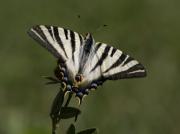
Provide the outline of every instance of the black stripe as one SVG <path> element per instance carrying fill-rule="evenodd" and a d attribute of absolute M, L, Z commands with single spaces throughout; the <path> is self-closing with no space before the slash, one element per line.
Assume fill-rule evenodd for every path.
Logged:
<path fill-rule="evenodd" d="M 32 30 L 28 32 L 31 37 L 38 42 L 45 48 L 54 55 L 54 56 L 58 58 L 63 62 L 64 62 L 64 60 L 58 52 L 52 45 L 51 43 L 50 45 L 50 43 L 46 37 L 44 33 L 40 27 L 41 26 L 36 25 L 38 26 L 34 26 L 32 29 L 38 33 L 41 37 L 43 40 L 40 39 L 36 34 L 36 32 L 35 34 Z"/>
<path fill-rule="evenodd" d="M 141 65 L 143 64 L 138 63 L 140 64 L 137 64 L 128 69 L 128 70 L 114 74 L 108 77 L 108 79 L 113 80 L 127 78 L 143 77 L 147 76 L 146 75 L 146 72 L 143 66 Z M 140 72 L 132 73 L 130 72 L 137 71 L 138 70 L 144 70 L 144 72 Z"/>
<path fill-rule="evenodd" d="M 94 56 L 97 56 L 98 58 L 99 61 L 99 58 L 96 53 L 97 53 L 97 52 L 102 44 L 102 42 L 101 44 L 100 42 L 96 44 L 94 51 Z"/>
<path fill-rule="evenodd" d="M 48 30 L 48 31 L 50 34 L 53 39 L 53 35 L 52 31 L 51 26 L 49 26 L 45 25 L 45 26 Z"/>
<path fill-rule="evenodd" d="M 80 45 L 82 45 L 83 41 L 82 43 L 83 40 L 81 35 L 79 33 L 78 35 L 80 40 Z"/>
<path fill-rule="evenodd" d="M 128 72 L 132 72 L 138 70 L 144 70 L 144 66 L 143 68 L 142 64 L 139 63 L 131 67 L 126 71 Z"/>
<path fill-rule="evenodd" d="M 64 33 L 67 40 L 68 38 L 68 33 L 67 29 L 64 29 Z"/>
<path fill-rule="evenodd" d="M 80 72 L 84 70 L 84 66 L 88 60 L 89 58 L 89 56 L 91 52 L 93 44 L 93 39 L 91 35 L 88 39 L 87 37 L 86 39 L 83 46 L 83 50 L 80 61 L 80 66 L 78 72 L 80 73 L 82 73 Z"/>
<path fill-rule="evenodd" d="M 93 38 L 91 34 L 88 34 L 86 37 L 85 45 L 88 50 L 89 47 L 90 49 L 93 44 Z"/>
<path fill-rule="evenodd" d="M 91 52 L 92 47 L 94 44 L 93 43 L 93 39 L 91 35 L 87 38 L 86 39 L 84 47 L 84 50 L 87 56 L 88 55 L 89 57 L 89 53 Z"/>
<path fill-rule="evenodd" d="M 118 66 L 125 60 L 126 56 L 126 55 L 122 53 L 120 57 L 119 56 L 119 60 L 118 58 L 114 64 L 111 65 L 113 66 L 111 66 L 106 70 L 102 73 L 105 73 L 112 69 L 117 67 Z"/>
<path fill-rule="evenodd" d="M 111 47 L 110 46 L 106 46 L 106 48 L 105 48 L 103 53 L 100 58 L 96 64 L 91 70 L 91 72 L 95 70 L 98 66 L 101 66 L 103 62 L 106 58 L 108 55 L 109 51 Z"/>
<path fill-rule="evenodd" d="M 40 27 L 41 26 L 36 26 L 32 28 L 45 40 L 45 41 L 50 44 L 45 35 Z"/>
<path fill-rule="evenodd" d="M 126 65 L 128 63 L 133 60 L 135 59 L 129 56 L 125 62 L 124 62 L 122 66 Z"/>
<path fill-rule="evenodd" d="M 118 49 L 114 48 L 113 49 L 110 56 L 113 57 L 113 56 L 117 50 Z"/>
<path fill-rule="evenodd" d="M 65 50 L 64 46 L 59 35 L 58 27 L 53 27 L 54 35 L 56 39 L 56 40 L 64 52 L 65 55 L 68 59 L 68 57 Z"/>
<path fill-rule="evenodd" d="M 123 62 L 127 56 L 126 54 L 122 53 L 120 57 L 120 60 Z"/>
<path fill-rule="evenodd" d="M 71 43 L 72 51 L 72 58 L 74 62 L 74 58 L 75 46 L 75 36 L 74 32 L 70 30 Z"/>
<path fill-rule="evenodd" d="M 102 44 L 103 43 L 98 43 L 95 48 L 95 53 L 96 53 Z"/>
<path fill-rule="evenodd" d="M 132 78 L 141 77 L 145 77 L 146 76 L 146 72 L 130 73 L 130 74 L 126 72 L 120 72 L 122 73 L 118 73 L 113 75 L 108 78 L 110 80 L 115 80 L 119 79 Z"/>

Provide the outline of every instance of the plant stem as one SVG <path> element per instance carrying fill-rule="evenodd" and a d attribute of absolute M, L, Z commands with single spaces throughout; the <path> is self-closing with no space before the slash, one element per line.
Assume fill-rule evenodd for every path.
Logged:
<path fill-rule="evenodd" d="M 67 100 L 64 106 L 65 107 L 67 107 L 69 104 L 72 97 L 73 93 L 70 92 Z M 57 127 L 56 126 L 57 124 L 53 122 L 52 125 L 53 123 L 52 128 L 52 134 L 56 134 L 56 129 Z M 60 123 L 61 119 L 60 117 L 58 124 Z M 59 116 L 60 116 L 60 115 L 59 114 Z"/>

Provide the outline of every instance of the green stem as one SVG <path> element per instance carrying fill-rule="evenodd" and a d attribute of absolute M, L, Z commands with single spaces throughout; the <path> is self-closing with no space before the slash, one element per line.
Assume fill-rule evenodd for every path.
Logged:
<path fill-rule="evenodd" d="M 67 100 L 64 106 L 65 107 L 67 107 L 68 106 L 73 95 L 74 94 L 70 92 Z M 52 125 L 53 123 L 52 128 L 52 134 L 56 134 L 56 126 L 57 124 L 53 122 Z M 59 124 L 61 120 L 60 118 L 58 124 Z"/>
<path fill-rule="evenodd" d="M 53 121 L 52 126 L 52 134 L 56 134 L 56 125 Z"/>

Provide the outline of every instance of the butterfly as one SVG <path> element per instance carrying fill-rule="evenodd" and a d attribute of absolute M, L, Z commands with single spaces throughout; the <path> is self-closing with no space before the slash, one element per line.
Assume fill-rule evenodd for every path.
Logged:
<path fill-rule="evenodd" d="M 103 84 L 107 80 L 115 80 L 129 78 L 142 77 L 146 77 L 146 71 L 143 65 L 139 62 L 130 56 L 122 52 L 122 51 L 104 43 L 99 42 L 95 42 L 93 36 L 88 32 L 85 37 L 78 33 L 71 30 L 55 26 L 45 25 L 36 25 L 29 29 L 28 33 L 32 38 L 38 42 L 45 48 L 53 55 L 58 59 L 58 63 L 55 72 L 55 76 L 64 84 L 66 92 L 75 93 L 81 102 L 84 96 L 88 94 L 92 89 L 96 89 L 98 86 Z"/>

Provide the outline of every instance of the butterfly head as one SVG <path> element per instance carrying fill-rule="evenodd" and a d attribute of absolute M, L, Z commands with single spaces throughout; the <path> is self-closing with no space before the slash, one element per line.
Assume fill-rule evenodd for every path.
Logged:
<path fill-rule="evenodd" d="M 91 33 L 86 33 L 85 35 L 85 39 L 91 38 L 89 37 L 92 36 Z"/>
<path fill-rule="evenodd" d="M 91 45 L 95 43 L 95 41 L 91 33 L 87 33 L 85 37 L 85 44 L 87 45 Z"/>

